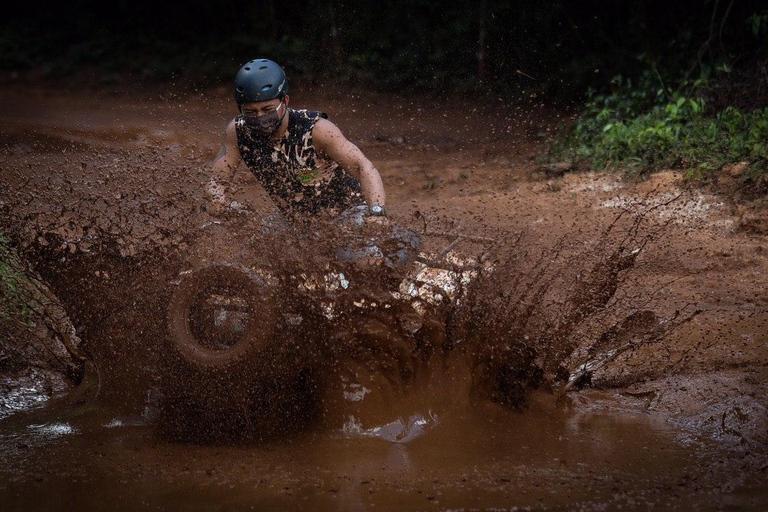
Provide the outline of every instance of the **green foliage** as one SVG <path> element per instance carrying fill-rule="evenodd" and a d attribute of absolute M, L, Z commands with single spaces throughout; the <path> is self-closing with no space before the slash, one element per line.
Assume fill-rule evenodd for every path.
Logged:
<path fill-rule="evenodd" d="M 589 161 L 596 169 L 621 169 L 632 172 L 673 168 L 686 169 L 689 178 L 709 179 L 726 164 L 745 161 L 751 165 L 748 178 L 762 184 L 768 175 L 768 108 L 745 112 L 730 106 L 718 112 L 708 112 L 705 100 L 695 94 L 704 83 L 700 81 L 691 85 L 692 94 L 669 93 L 666 89 L 655 87 L 648 75 L 637 85 L 618 77 L 614 79 L 615 90 L 607 94 L 592 94 L 584 112 L 569 134 L 554 147 L 556 157 Z"/>
<path fill-rule="evenodd" d="M 15 320 L 32 325 L 34 313 L 30 307 L 33 302 L 39 302 L 35 287 L 26 275 L 20 271 L 21 268 L 18 257 L 11 247 L 6 236 L 0 231 L 0 320 Z"/>
<path fill-rule="evenodd" d="M 749 24 L 751 32 L 755 38 L 758 38 L 768 30 L 768 10 L 761 13 L 754 13 L 748 18 L 747 23 Z"/>
<path fill-rule="evenodd" d="M 233 0 L 226 2 L 187 1 L 181 8 L 177 2 L 71 0 L 52 3 L 42 10 L 35 2 L 12 2 L 0 20 L 0 73 L 9 72 L 14 76 L 53 80 L 72 77 L 78 85 L 85 77 L 94 77 L 102 85 L 160 82 L 229 85 L 240 64 L 257 56 L 269 57 L 285 65 L 291 79 L 383 88 L 406 93 L 416 90 L 483 92 L 490 90 L 527 98 L 533 91 L 562 99 L 581 98 L 588 85 L 601 87 L 615 74 L 638 77 L 648 66 L 669 77 L 686 75 L 688 70 L 734 72 L 759 68 L 768 55 L 768 15 L 764 0 L 719 1 L 685 0 L 660 5 L 652 0 L 569 2 L 539 2 L 532 0 L 467 2 L 331 0 Z"/>

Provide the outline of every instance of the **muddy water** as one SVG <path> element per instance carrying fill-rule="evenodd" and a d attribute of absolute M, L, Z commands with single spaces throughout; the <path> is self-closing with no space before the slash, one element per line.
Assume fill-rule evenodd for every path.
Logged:
<path fill-rule="evenodd" d="M 423 427 L 412 439 L 398 442 L 381 438 L 375 428 L 350 428 L 350 424 L 316 430 L 288 440 L 260 445 L 199 446 L 161 441 L 141 417 L 116 417 L 114 411 L 77 408 L 62 404 L 3 420 L 0 424 L 0 497 L 4 510 L 56 509 L 156 509 L 301 508 L 311 510 L 411 509 L 416 510 L 474 509 L 526 507 L 611 508 L 660 508 L 728 506 L 768 506 L 768 488 L 743 479 L 733 464 L 727 463 L 712 445 L 685 437 L 665 423 L 638 412 L 619 414 L 555 405 L 550 395 L 537 395 L 527 413 L 514 413 L 486 405 L 444 411 L 440 417 L 420 416 Z"/>

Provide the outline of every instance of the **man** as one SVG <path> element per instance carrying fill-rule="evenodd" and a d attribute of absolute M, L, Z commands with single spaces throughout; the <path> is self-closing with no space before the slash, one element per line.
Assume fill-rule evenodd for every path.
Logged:
<path fill-rule="evenodd" d="M 367 204 L 366 221 L 386 224 L 385 193 L 379 172 L 358 148 L 345 137 L 323 112 L 289 109 L 288 83 L 283 69 L 275 62 L 265 59 L 256 59 L 245 64 L 235 77 L 234 97 L 240 112 L 227 126 L 221 150 L 213 163 L 212 176 L 206 188 L 212 202 L 209 211 L 216 214 L 237 209 L 241 206 L 227 198 L 228 185 L 241 161 L 245 162 L 258 181 L 283 213 L 295 219 L 326 212 L 336 214 L 355 206 Z"/>

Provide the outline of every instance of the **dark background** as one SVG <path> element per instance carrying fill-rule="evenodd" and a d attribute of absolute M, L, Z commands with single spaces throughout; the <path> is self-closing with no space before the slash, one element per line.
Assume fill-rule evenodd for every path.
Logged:
<path fill-rule="evenodd" d="M 124 83 L 190 83 L 202 85 L 228 84 L 243 61 L 264 56 L 282 63 L 294 82 L 336 83 L 404 93 L 415 91 L 491 91 L 502 95 L 540 92 L 553 98 L 570 99 L 583 97 L 589 88 L 605 89 L 616 75 L 632 78 L 648 72 L 672 83 L 693 76 L 713 76 L 725 68 L 731 83 L 756 82 L 764 72 L 768 46 L 763 16 L 768 17 L 768 3 L 764 0 L 664 0 L 555 2 L 486 0 L 475 2 L 312 0 L 202 2 L 117 1 L 74 0 L 43 5 L 33 2 L 20 2 L 6 9 L 0 29 L 0 68 L 6 79 L 100 86 Z"/>

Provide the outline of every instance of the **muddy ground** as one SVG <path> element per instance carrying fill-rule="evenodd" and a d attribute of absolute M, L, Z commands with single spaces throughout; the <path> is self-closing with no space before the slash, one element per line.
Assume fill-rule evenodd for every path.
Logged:
<path fill-rule="evenodd" d="M 99 506 L 258 505 L 359 509 L 371 506 L 425 509 L 583 505 L 586 509 L 607 506 L 767 506 L 766 448 L 768 441 L 768 250 L 765 236 L 744 220 L 746 210 L 709 190 L 689 186 L 678 172 L 663 172 L 637 184 L 597 172 L 554 174 L 540 168 L 539 159 L 565 114 L 534 101 L 512 105 L 499 99 L 410 98 L 318 88 L 293 92 L 292 107 L 323 109 L 380 169 L 387 189 L 389 209 L 397 223 L 426 231 L 480 234 L 514 242 L 500 249 L 527 273 L 526 289 L 537 287 L 536 269 L 565 281 L 547 290 L 547 315 L 534 316 L 538 331 L 557 331 L 559 312 L 568 310 L 577 283 L 631 231 L 633 215 L 643 215 L 642 228 L 631 237 L 629 249 L 643 248 L 607 303 L 593 309 L 548 361 L 536 362 L 544 374 L 532 396 L 510 408 L 494 394 L 468 394 L 475 375 L 460 362 L 447 361 L 427 379 L 398 390 L 371 375 L 368 411 L 325 405 L 322 426 L 267 445 L 202 447 L 162 441 L 147 428 L 163 345 L 165 309 L 174 277 L 201 257 L 193 241 L 198 227 L 209 220 L 202 207 L 206 165 L 218 151 L 221 131 L 235 110 L 225 89 L 205 90 L 181 98 L 172 94 L 117 94 L 6 89 L 0 90 L 0 165 L 4 187 L 0 194 L 7 229 L 62 302 L 91 361 L 78 391 L 48 407 L 0 420 L 5 461 L 0 492 L 18 509 L 26 504 Z M 16 367 L 5 383 L 4 415 L 17 403 L 7 397 L 26 396 L 25 407 L 62 394 L 62 379 L 34 377 Z M 674 328 L 630 346 L 607 343 L 601 333 L 633 313 L 648 311 Z M 240 168 L 237 197 L 263 216 L 273 209 L 246 170 Z M 496 277 L 485 282 L 489 306 L 505 293 L 511 282 Z M 490 347 L 510 333 L 493 322 L 482 325 Z M 374 428 L 401 418 L 389 437 Z M 617 235 L 600 242 L 621 213 Z M 517 312 L 500 308 L 508 318 Z"/>

